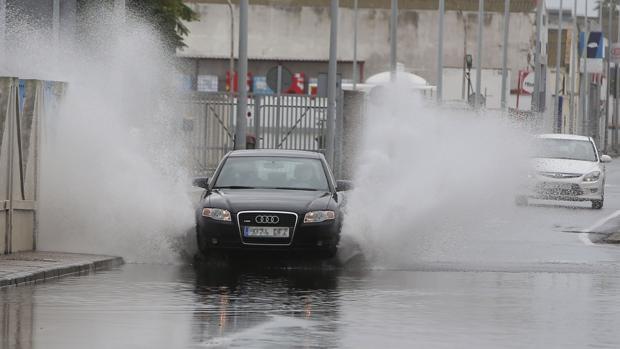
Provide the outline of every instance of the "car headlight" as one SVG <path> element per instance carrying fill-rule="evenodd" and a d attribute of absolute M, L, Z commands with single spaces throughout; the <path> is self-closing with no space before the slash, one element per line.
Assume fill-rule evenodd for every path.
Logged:
<path fill-rule="evenodd" d="M 594 171 L 585 175 L 583 179 L 584 182 L 593 182 L 597 181 L 600 177 L 601 173 L 600 171 Z"/>
<path fill-rule="evenodd" d="M 313 211 L 306 213 L 306 214 L 304 218 L 304 223 L 315 223 L 322 222 L 335 219 L 336 216 L 334 211 Z"/>
<path fill-rule="evenodd" d="M 215 208 L 203 208 L 202 212 L 202 216 L 205 217 L 211 218 L 215 220 L 221 221 L 225 221 L 230 222 L 231 220 L 231 215 L 229 211 L 227 210 Z"/>

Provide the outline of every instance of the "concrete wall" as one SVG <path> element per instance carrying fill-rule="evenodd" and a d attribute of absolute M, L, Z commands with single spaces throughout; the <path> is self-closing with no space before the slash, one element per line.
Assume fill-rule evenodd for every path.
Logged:
<path fill-rule="evenodd" d="M 327 7 L 297 6 L 289 3 L 278 6 L 268 5 L 251 5 L 249 12 L 249 29 L 248 54 L 250 58 L 273 59 L 309 59 L 323 61 L 328 60 L 330 19 Z M 404 63 L 408 70 L 425 78 L 431 83 L 435 82 L 437 55 L 436 49 L 438 14 L 436 10 L 401 9 L 398 22 L 398 61 Z M 230 16 L 228 7 L 224 4 L 210 3 L 187 3 L 200 14 L 200 21 L 188 23 L 190 34 L 186 41 L 188 47 L 178 53 L 182 56 L 220 58 L 228 58 L 230 47 Z M 358 15 L 358 59 L 365 62 L 365 77 L 387 70 L 389 65 L 389 8 L 361 8 Z M 445 19 L 444 67 L 461 68 L 465 52 L 473 55 L 476 45 L 477 12 L 468 11 L 447 11 Z M 508 67 L 513 71 L 526 68 L 531 55 L 531 44 L 535 36 L 534 14 L 517 12 L 511 14 L 510 21 L 511 30 Z M 501 68 L 503 14 L 492 12 L 484 15 L 483 68 L 494 69 Z M 338 39 L 339 44 L 338 59 L 344 61 L 352 60 L 353 30 L 353 9 L 341 7 L 339 17 L 340 29 Z M 511 87 L 516 87 L 516 74 L 512 74 Z"/>

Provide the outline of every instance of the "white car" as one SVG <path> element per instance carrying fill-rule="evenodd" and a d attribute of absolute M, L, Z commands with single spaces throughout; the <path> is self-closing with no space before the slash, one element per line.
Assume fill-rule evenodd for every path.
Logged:
<path fill-rule="evenodd" d="M 519 205 L 526 205 L 529 198 L 552 200 L 575 201 L 591 201 L 593 209 L 602 209 L 604 201 L 605 171 L 605 163 L 611 162 L 611 157 L 607 155 L 599 155 L 595 143 L 591 137 L 563 134 L 542 134 L 535 137 L 532 170 L 528 176 L 526 194 L 518 195 L 515 202 Z"/>

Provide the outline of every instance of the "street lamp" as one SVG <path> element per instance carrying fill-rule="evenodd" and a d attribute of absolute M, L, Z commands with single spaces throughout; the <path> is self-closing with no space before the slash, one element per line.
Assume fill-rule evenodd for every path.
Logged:
<path fill-rule="evenodd" d="M 229 128 L 233 123 L 235 117 L 233 104 L 234 106 L 234 8 L 231 0 L 228 0 L 228 4 L 230 12 L 230 51 L 229 74 Z"/>

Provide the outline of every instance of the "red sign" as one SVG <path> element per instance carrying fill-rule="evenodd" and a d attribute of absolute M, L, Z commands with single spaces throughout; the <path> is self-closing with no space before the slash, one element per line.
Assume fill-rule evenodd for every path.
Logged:
<path fill-rule="evenodd" d="M 252 73 L 248 72 L 246 82 L 247 89 L 248 93 L 252 91 L 252 77 L 253 79 Z M 234 82 L 233 86 L 234 88 L 234 92 L 238 92 L 238 75 L 236 71 L 234 74 Z M 226 91 L 230 91 L 230 73 L 228 70 L 226 73 Z"/>
<path fill-rule="evenodd" d="M 292 84 L 290 88 L 286 91 L 286 93 L 297 94 L 304 94 L 305 92 L 305 74 L 303 73 L 295 73 L 292 78 Z"/>

